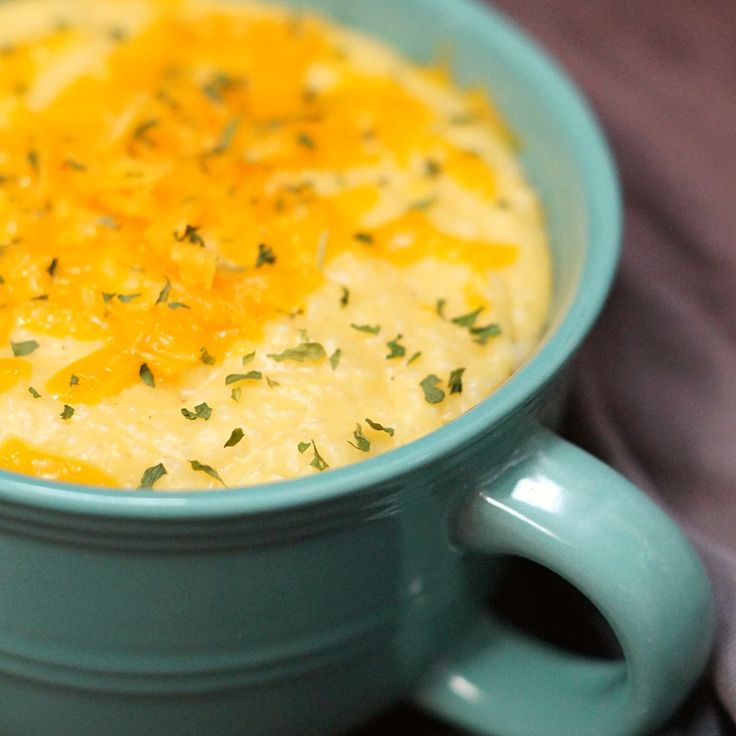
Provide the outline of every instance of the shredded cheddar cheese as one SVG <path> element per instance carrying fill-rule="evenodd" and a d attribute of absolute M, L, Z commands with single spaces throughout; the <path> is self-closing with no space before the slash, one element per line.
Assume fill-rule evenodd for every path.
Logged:
<path fill-rule="evenodd" d="M 9 346 L 0 360 L 0 407 L 8 418 L 0 432 L 0 467 L 45 478 L 135 489 L 147 467 L 155 470 L 156 489 L 237 485 L 313 472 L 356 460 L 355 451 L 381 451 L 415 438 L 464 411 L 503 381 L 531 349 L 540 332 L 548 299 L 549 269 L 539 207 L 514 162 L 512 139 L 484 93 L 457 91 L 443 70 L 416 68 L 376 43 L 309 15 L 294 15 L 266 4 L 156 0 L 63 3 L 59 0 L 18 0 L 0 5 L 0 342 Z M 429 373 L 448 384 L 441 408 L 429 407 L 419 383 Z M 409 348 L 400 368 L 385 361 L 386 344 L 398 334 Z M 200 403 L 211 412 L 190 425 L 179 410 Z M 303 441 L 326 456 L 309 467 L 296 446 Z M 371 414 L 398 427 L 390 436 L 365 424 Z M 337 421 L 350 405 L 353 388 L 362 396 L 356 416 Z M 10 345 L 33 340 L 39 347 L 27 355 L 12 354 Z M 250 371 L 237 364 L 250 350 L 259 356 Z M 239 442 L 222 447 L 234 426 L 240 430 Z M 440 298 L 449 306 L 441 316 L 434 307 Z M 361 334 L 349 325 L 371 325 Z"/>

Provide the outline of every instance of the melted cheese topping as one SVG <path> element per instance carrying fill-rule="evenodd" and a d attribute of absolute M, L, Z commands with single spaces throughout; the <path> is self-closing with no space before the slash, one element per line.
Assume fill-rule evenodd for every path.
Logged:
<path fill-rule="evenodd" d="M 530 352 L 542 329 L 549 293 L 549 263 L 539 206 L 514 159 L 512 139 L 484 94 L 454 89 L 443 70 L 416 68 L 375 42 L 311 16 L 293 15 L 269 5 L 165 0 L 77 0 L 24 0 L 0 5 L 0 341 L 7 346 L 0 360 L 0 467 L 53 479 L 134 489 L 155 476 L 156 490 L 243 485 L 323 471 L 408 442 L 461 414 L 501 384 Z"/>

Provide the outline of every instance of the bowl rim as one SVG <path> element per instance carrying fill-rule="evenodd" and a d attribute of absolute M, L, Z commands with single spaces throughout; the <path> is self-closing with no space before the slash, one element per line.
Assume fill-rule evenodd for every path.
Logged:
<path fill-rule="evenodd" d="M 544 80 L 549 96 L 567 117 L 575 121 L 574 147 L 582 175 L 588 215 L 588 248 L 573 298 L 558 325 L 543 340 L 533 357 L 487 398 L 453 421 L 414 441 L 373 458 L 314 475 L 267 483 L 219 490 L 141 491 L 119 490 L 52 481 L 0 470 L 0 503 L 45 512 L 120 519 L 190 520 L 261 514 L 315 505 L 381 485 L 452 453 L 513 413 L 517 408 L 553 379 L 584 339 L 606 300 L 619 260 L 622 229 L 622 198 L 614 159 L 600 125 L 584 95 L 561 68 L 539 45 L 501 12 L 480 0 L 456 0 L 452 11 L 463 16 L 459 26 L 492 24 L 505 35 L 505 49 L 525 73 Z M 427 0 L 428 4 L 439 6 L 440 0 Z"/>

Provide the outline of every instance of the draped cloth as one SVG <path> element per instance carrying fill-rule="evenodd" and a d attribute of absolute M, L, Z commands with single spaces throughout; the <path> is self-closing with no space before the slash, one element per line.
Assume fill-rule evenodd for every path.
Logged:
<path fill-rule="evenodd" d="M 662 736 L 724 736 L 736 732 L 736 410 L 736 2 L 732 0 L 595 0 L 495 0 L 495 5 L 516 20 L 554 54 L 587 93 L 611 141 L 623 181 L 626 210 L 624 253 L 620 272 L 607 307 L 573 366 L 573 395 L 567 422 L 569 437 L 607 461 L 648 493 L 680 523 L 705 561 L 717 597 L 718 625 L 714 655 L 704 681 L 674 720 L 661 731 Z M 361 729 L 355 736 L 398 736 L 417 732 L 427 736 L 455 736 L 459 732 L 424 717 L 406 706 Z"/>

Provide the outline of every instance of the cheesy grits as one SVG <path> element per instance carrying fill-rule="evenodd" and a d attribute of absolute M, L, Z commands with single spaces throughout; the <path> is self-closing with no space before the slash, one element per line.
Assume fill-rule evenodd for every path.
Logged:
<path fill-rule="evenodd" d="M 241 486 L 316 473 L 374 456 L 425 435 L 471 408 L 507 379 L 532 350 L 542 331 L 550 293 L 550 267 L 542 212 L 515 158 L 514 141 L 483 92 L 456 89 L 442 68 L 419 68 L 376 42 L 311 15 L 296 14 L 267 3 L 184 0 L 14 0 L 0 4 L 0 345 L 0 468 L 44 478 L 121 488 L 166 490 Z"/>

